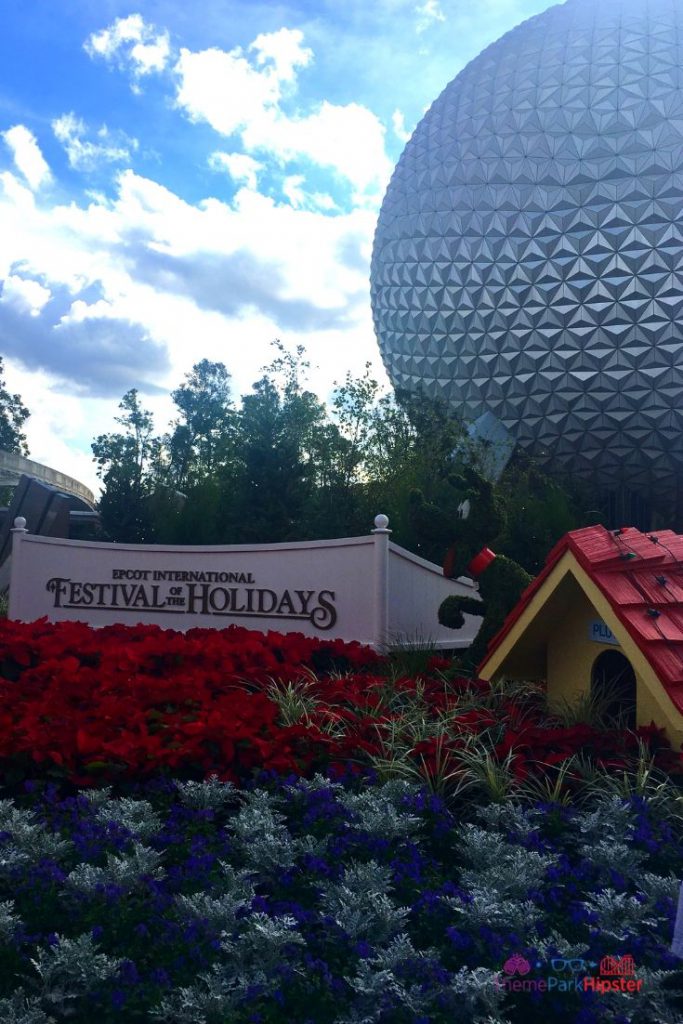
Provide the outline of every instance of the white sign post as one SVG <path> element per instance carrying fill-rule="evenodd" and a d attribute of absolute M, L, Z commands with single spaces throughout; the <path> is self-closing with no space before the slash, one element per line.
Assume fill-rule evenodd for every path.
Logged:
<path fill-rule="evenodd" d="M 468 647 L 482 620 L 468 615 L 463 629 L 454 632 L 438 624 L 438 605 L 450 594 L 477 595 L 473 581 L 445 579 L 440 568 L 390 542 L 387 516 L 377 515 L 371 536 L 319 541 L 235 546 L 158 546 L 94 543 L 29 535 L 24 522 L 14 521 L 9 617 L 29 622 L 46 615 L 51 621 L 78 620 L 97 626 L 119 623 L 155 623 L 163 627 L 184 630 L 197 626 L 219 628 L 234 624 L 263 631 L 298 632 L 311 636 L 355 640 L 377 647 L 420 641 L 441 649 Z"/>

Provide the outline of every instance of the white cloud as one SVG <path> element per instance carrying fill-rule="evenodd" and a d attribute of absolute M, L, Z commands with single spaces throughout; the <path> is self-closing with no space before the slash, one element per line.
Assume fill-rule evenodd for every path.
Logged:
<path fill-rule="evenodd" d="M 299 29 L 282 28 L 273 32 L 259 34 L 247 48 L 236 47 L 229 51 L 213 47 L 199 51 L 182 48 L 173 67 L 176 84 L 176 104 L 192 121 L 208 123 L 219 135 L 239 137 L 246 154 L 257 160 L 268 155 L 280 168 L 304 160 L 330 171 L 352 187 L 352 203 L 379 203 L 393 166 L 385 151 L 385 128 L 373 112 L 359 103 L 336 104 L 325 101 L 307 109 L 296 105 L 297 74 L 313 62 L 313 52 L 304 45 L 304 35 Z M 171 51 L 168 39 L 143 21 L 141 15 L 132 15 L 91 36 L 85 45 L 89 53 L 131 68 L 137 78 L 153 68 L 135 59 L 135 47 L 142 39 L 165 39 L 165 57 L 156 70 L 165 68 Z M 236 178 L 255 188 L 253 164 L 244 178 L 246 164 L 228 163 L 220 156 L 214 156 L 211 164 L 215 169 L 223 166 Z M 323 192 L 307 202 L 322 206 Z"/>
<path fill-rule="evenodd" d="M 331 212 L 338 211 L 337 205 L 329 194 L 317 192 L 312 192 L 304 188 L 306 180 L 304 175 L 296 174 L 284 177 L 282 188 L 282 193 L 293 208 L 298 209 L 318 210 Z"/>
<path fill-rule="evenodd" d="M 240 46 L 228 51 L 212 48 L 197 52 L 182 48 L 174 70 L 179 80 L 176 99 L 178 105 L 194 120 L 205 120 L 217 131 L 226 136 L 242 130 L 250 123 L 276 111 L 283 96 L 283 87 L 291 89 L 295 83 L 297 68 L 306 66 L 312 60 L 312 51 L 302 46 L 303 36 L 302 31 L 283 28 L 274 33 L 260 34 L 248 48 L 256 53 L 256 66 L 250 62 Z"/>
<path fill-rule="evenodd" d="M 193 121 L 205 121 L 224 136 L 238 135 L 247 152 L 269 155 L 284 163 L 306 159 L 345 178 L 355 190 L 354 201 L 362 202 L 367 194 L 376 202 L 380 197 L 391 173 L 391 163 L 385 151 L 385 130 L 378 118 L 367 107 L 354 103 L 339 105 L 324 101 L 313 111 L 288 113 L 282 105 L 296 85 L 295 69 L 306 66 L 311 58 L 311 51 L 302 47 L 303 37 L 300 31 L 283 29 L 278 32 L 259 36 L 249 49 L 257 52 L 257 66 L 253 65 L 240 47 L 228 52 L 214 48 L 198 52 L 183 49 L 174 70 L 178 78 L 177 103 Z"/>
<path fill-rule="evenodd" d="M 154 181 L 127 171 L 120 173 L 114 200 L 94 196 L 85 207 L 74 203 L 26 207 L 23 190 L 9 187 L 0 193 L 0 217 L 9 234 L 0 238 L 0 280 L 9 278 L 15 304 L 0 316 L 1 344 L 7 355 L 46 372 L 54 380 L 68 381 L 70 391 L 93 395 L 122 394 L 129 386 L 171 388 L 200 356 L 224 360 L 245 389 L 252 383 L 252 368 L 267 361 L 267 343 L 278 335 L 312 345 L 312 354 L 342 377 L 349 360 L 345 350 L 322 351 L 322 338 L 356 331 L 367 318 L 367 278 L 374 219 L 372 211 L 360 210 L 330 216 L 319 209 L 299 209 L 243 188 L 230 204 L 211 198 L 192 205 Z M 248 327 L 254 349 L 245 352 L 245 323 Z M 6 174 L 5 185 L 18 184 L 14 175 Z"/>
<path fill-rule="evenodd" d="M 51 180 L 50 168 L 44 158 L 33 133 L 23 125 L 16 125 L 1 134 L 12 153 L 15 165 L 25 179 L 32 190 L 36 191 Z"/>
<path fill-rule="evenodd" d="M 177 103 L 195 121 L 206 121 L 219 133 L 228 136 L 239 131 L 277 105 L 281 95 L 280 83 L 276 75 L 269 71 L 258 71 L 252 67 L 240 48 L 228 52 L 213 48 L 199 52 L 182 49 L 175 70 L 180 80 L 177 92 Z"/>
<path fill-rule="evenodd" d="M 38 206 L 12 173 L 0 178 L 0 220 L 8 231 L 0 234 L 0 281 L 7 281 L 0 307 L 0 349 L 14 372 L 12 383 L 33 413 L 26 426 L 32 457 L 98 488 L 89 446 L 95 435 L 115 429 L 116 402 L 129 387 L 139 387 L 162 432 L 174 413 L 169 394 L 200 357 L 223 361 L 231 372 L 236 396 L 248 391 L 272 355 L 268 343 L 280 336 L 290 345 L 304 344 L 314 366 L 311 384 L 324 397 L 348 369 L 360 373 L 370 353 L 375 355 L 375 373 L 385 379 L 374 344 L 367 295 L 368 268 L 375 217 L 368 209 L 330 216 L 319 210 L 291 207 L 243 187 L 229 204 L 210 197 L 193 205 L 158 183 L 127 170 L 119 174 L 114 199 L 94 195 L 85 204 L 49 201 Z"/>
<path fill-rule="evenodd" d="M 51 297 L 51 291 L 38 281 L 21 277 L 17 275 L 10 274 L 5 278 L 0 289 L 0 302 L 13 306 L 18 311 L 34 317 L 38 315 Z"/>
<path fill-rule="evenodd" d="M 394 133 L 401 142 L 406 142 L 411 138 L 411 133 L 406 129 L 405 122 L 405 118 L 403 113 L 400 109 L 396 109 L 392 115 L 392 125 Z"/>
<path fill-rule="evenodd" d="M 380 199 L 393 168 L 385 149 L 385 129 L 377 117 L 367 107 L 354 103 L 341 106 L 324 101 L 316 112 L 302 117 L 290 117 L 280 114 L 267 119 L 257 119 L 247 126 L 242 134 L 243 143 L 248 150 L 268 152 L 284 161 L 295 161 L 303 157 L 320 166 L 332 169 L 350 182 L 356 191 L 352 201 L 360 205 L 366 192 L 373 199 Z"/>
<path fill-rule="evenodd" d="M 256 189 L 258 173 L 263 169 L 263 165 L 248 155 L 240 153 L 227 153 L 216 150 L 209 158 L 209 165 L 213 170 L 227 172 L 233 181 L 239 184 L 243 184 L 250 189 Z"/>
<path fill-rule="evenodd" d="M 305 181 L 304 175 L 292 175 L 285 178 L 283 183 L 282 190 L 283 194 L 294 208 L 306 207 L 306 196 L 301 187 Z"/>
<path fill-rule="evenodd" d="M 260 34 L 252 43 L 249 49 L 257 51 L 257 65 L 262 66 L 272 62 L 275 76 L 279 82 L 293 82 L 296 77 L 295 69 L 306 66 L 313 61 L 313 51 L 303 46 L 303 33 L 299 30 L 281 29 L 271 33 Z"/>
<path fill-rule="evenodd" d="M 31 459 L 67 474 L 83 483 L 96 494 L 100 488 L 89 442 L 98 434 L 114 428 L 113 417 L 116 413 L 111 400 L 95 400 L 67 394 L 55 388 L 53 380 L 42 371 L 30 370 L 11 358 L 4 358 L 4 365 L 8 390 L 21 395 L 31 414 L 23 428 L 27 436 Z"/>
<path fill-rule="evenodd" d="M 170 45 L 168 33 L 146 23 L 140 14 L 133 14 L 125 18 L 118 18 L 109 27 L 90 35 L 84 44 L 87 53 L 92 57 L 100 57 L 121 67 L 128 66 L 136 77 L 141 77 L 152 72 L 162 72 L 167 65 L 170 55 Z"/>
<path fill-rule="evenodd" d="M 115 176 L 112 194 L 91 193 L 68 202 L 51 194 L 40 204 L 15 172 L 0 174 L 0 284 L 6 282 L 0 309 L 0 348 L 32 385 L 24 389 L 35 416 L 28 436 L 35 458 L 56 465 L 47 453 L 80 447 L 72 462 L 58 466 L 88 483 L 89 442 L 93 435 L 113 428 L 114 401 L 130 387 L 139 387 L 163 430 L 173 412 L 168 393 L 200 357 L 224 361 L 233 375 L 236 395 L 248 390 L 271 355 L 268 343 L 276 337 L 305 345 L 316 370 L 313 383 L 323 395 L 349 369 L 360 373 L 371 349 L 377 374 L 384 375 L 373 338 L 368 299 L 369 262 L 377 201 L 390 170 L 382 123 L 362 104 L 302 103 L 296 94 L 298 73 L 313 61 L 300 31 L 286 29 L 257 36 L 251 45 L 231 50 L 182 51 L 171 61 L 169 38 L 134 14 L 89 37 L 87 52 L 128 71 L 134 83 L 153 70 L 173 70 L 177 108 L 191 119 L 208 123 L 222 136 L 237 136 L 239 143 L 217 146 L 207 162 L 215 171 L 229 174 L 238 187 L 230 202 L 211 197 L 189 203 L 173 190 L 128 168 Z M 138 144 L 120 133 L 86 124 L 74 113 L 65 113 L 52 124 L 72 166 L 87 170 L 101 161 L 129 160 Z M 330 190 L 344 184 L 345 211 L 325 189 L 331 172 Z M 88 409 L 88 416 L 66 423 L 73 405 Z M 267 173 L 269 195 L 256 191 Z M 53 417 L 47 407 L 51 401 L 60 413 Z"/>
<path fill-rule="evenodd" d="M 447 20 L 440 6 L 439 0 L 424 0 L 423 4 L 419 4 L 415 7 L 415 11 L 418 16 L 416 27 L 417 33 L 422 33 L 436 23 L 442 23 Z"/>
<path fill-rule="evenodd" d="M 86 139 L 89 130 L 84 121 L 71 112 L 53 120 L 51 125 L 56 138 L 63 144 L 71 167 L 80 170 L 91 170 L 101 163 L 128 161 L 132 154 L 138 147 L 138 141 L 128 136 L 123 132 L 112 132 L 106 125 L 102 125 L 94 134 L 96 141 Z"/>

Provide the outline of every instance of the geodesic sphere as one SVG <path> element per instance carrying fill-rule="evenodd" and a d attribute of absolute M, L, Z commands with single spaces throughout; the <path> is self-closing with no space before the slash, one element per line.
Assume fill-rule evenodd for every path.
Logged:
<path fill-rule="evenodd" d="M 443 397 L 468 420 L 490 410 L 522 445 L 558 466 L 609 487 L 625 485 L 635 490 L 672 490 L 680 480 L 683 452 L 683 0 L 569 0 L 525 22 L 486 49 L 449 84 L 421 121 L 400 158 L 383 202 L 375 238 L 371 274 L 373 317 L 383 358 L 393 385 Z"/>

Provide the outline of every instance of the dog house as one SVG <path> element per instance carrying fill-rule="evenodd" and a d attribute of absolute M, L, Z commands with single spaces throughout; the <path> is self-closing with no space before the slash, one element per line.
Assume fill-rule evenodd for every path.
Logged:
<path fill-rule="evenodd" d="M 611 531 L 599 525 L 568 533 L 552 550 L 541 573 L 530 584 L 490 645 L 478 672 L 482 679 L 512 678 L 546 680 L 549 701 L 565 698 L 570 702 L 591 691 L 610 693 L 612 711 L 619 711 L 627 724 L 663 726 L 675 749 L 683 742 L 683 537 L 671 531 L 644 533 L 631 527 Z"/>

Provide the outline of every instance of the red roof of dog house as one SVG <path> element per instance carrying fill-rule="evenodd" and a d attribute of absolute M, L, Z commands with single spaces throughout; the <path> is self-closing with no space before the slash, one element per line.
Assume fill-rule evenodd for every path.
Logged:
<path fill-rule="evenodd" d="M 492 639 L 488 647 L 487 658 L 508 633 L 564 553 L 569 551 L 611 604 L 615 614 L 646 657 L 678 710 L 683 713 L 683 537 L 669 530 L 645 533 L 629 526 L 613 532 L 601 526 L 594 526 L 567 533 L 550 552 L 542 571 L 522 594 L 518 603 L 506 619 L 502 628 Z"/>

